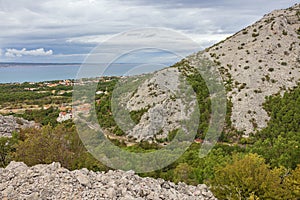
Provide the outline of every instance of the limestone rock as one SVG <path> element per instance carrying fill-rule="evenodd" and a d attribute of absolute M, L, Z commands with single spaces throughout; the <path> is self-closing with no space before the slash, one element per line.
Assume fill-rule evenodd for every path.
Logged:
<path fill-rule="evenodd" d="M 12 162 L 4 169 L 0 169 L 0 199 L 73 199 L 101 199 L 124 200 L 147 200 L 166 199 L 175 200 L 179 199 L 186 200 L 215 200 L 215 198 L 206 185 L 190 186 L 183 183 L 176 184 L 162 179 L 142 178 L 138 176 L 132 171 L 126 172 L 118 170 L 116 171 L 110 171 L 106 173 L 102 172 L 93 172 L 85 169 L 70 171 L 61 167 L 59 163 L 54 163 L 47 165 L 38 165 L 31 167 L 27 167 L 24 163 Z"/>
<path fill-rule="evenodd" d="M 11 134 L 15 131 L 17 131 L 21 129 L 32 127 L 38 127 L 40 126 L 33 121 L 29 121 L 22 118 L 20 118 L 12 116 L 4 116 L 0 115 L 0 137 L 11 137 Z"/>
<path fill-rule="evenodd" d="M 283 95 L 285 91 L 296 86 L 300 78 L 300 18 L 299 14 L 300 10 L 300 3 L 287 9 L 276 10 L 266 15 L 260 20 L 249 26 L 223 41 L 203 51 L 190 56 L 187 58 L 192 64 L 197 65 L 198 60 L 203 56 L 216 63 L 220 72 L 223 76 L 224 82 L 230 82 L 231 91 L 228 92 L 227 97 L 233 104 L 231 120 L 234 127 L 241 131 L 247 136 L 251 133 L 266 127 L 269 119 L 268 113 L 262 108 L 265 101 L 265 97 L 279 93 Z"/>

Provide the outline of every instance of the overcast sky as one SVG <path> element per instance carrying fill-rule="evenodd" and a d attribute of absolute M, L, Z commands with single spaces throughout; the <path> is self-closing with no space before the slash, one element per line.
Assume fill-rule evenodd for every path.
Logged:
<path fill-rule="evenodd" d="M 297 3 L 297 0 L 278 0 L 274 1 L 266 0 L 254 0 L 250 1 L 238 0 L 174 0 L 170 1 L 156 0 L 133 0 L 127 1 L 105 0 L 5 0 L 0 0 L 0 62 L 82 62 L 90 51 L 100 43 L 118 33 L 134 29 L 150 27 L 161 27 L 175 30 L 185 34 L 197 42 L 202 47 L 206 47 L 225 38 L 234 33 L 258 20 L 265 14 L 275 9 L 287 8 Z"/>

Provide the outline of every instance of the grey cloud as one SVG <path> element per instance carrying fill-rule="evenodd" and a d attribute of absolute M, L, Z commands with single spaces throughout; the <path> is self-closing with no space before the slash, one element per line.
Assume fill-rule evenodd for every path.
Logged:
<path fill-rule="evenodd" d="M 117 33 L 133 29 L 147 27 L 164 27 L 174 29 L 184 33 L 207 46 L 209 44 L 225 37 L 239 30 L 252 23 L 266 13 L 276 8 L 284 8 L 292 5 L 298 1 L 294 0 L 279 0 L 275 1 L 263 0 L 244 1 L 238 0 L 212 0 L 208 1 L 196 0 L 175 0 L 169 1 L 147 0 L 133 0 L 129 1 L 113 0 L 46 0 L 42 1 L 30 0 L 0 0 L 0 48 L 5 49 L 21 49 L 24 47 L 32 49 L 42 47 L 49 49 L 53 49 L 57 54 L 84 54 L 94 46 L 105 39 L 112 36 Z M 3 54 L 1 57 L 3 61 Z"/>
<path fill-rule="evenodd" d="M 197 7 L 199 8 L 203 8 L 207 7 L 212 8 L 212 7 L 216 8 L 237 9 L 235 8 L 244 9 L 248 9 L 253 11 L 251 12 L 259 12 L 259 10 L 272 10 L 278 8 L 282 8 L 285 6 L 291 6 L 294 2 L 294 4 L 299 2 L 296 0 L 279 0 L 270 2 L 269 0 L 254 0 L 250 1 L 232 0 L 208 0 L 210 1 L 202 0 L 132 0 L 134 1 L 129 1 L 141 5 L 148 5 L 150 4 L 155 5 L 160 7 L 177 8 L 193 8 Z"/>

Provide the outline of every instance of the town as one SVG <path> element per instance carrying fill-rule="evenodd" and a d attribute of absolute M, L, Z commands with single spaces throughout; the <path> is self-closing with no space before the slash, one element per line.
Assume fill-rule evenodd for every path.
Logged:
<path fill-rule="evenodd" d="M 112 87 L 109 85 L 118 78 L 115 77 L 100 77 L 102 78 L 86 79 L 80 82 L 72 80 L 47 81 L 38 83 L 32 82 L 18 83 L 4 84 L 0 84 L 0 90 L 2 95 L 0 98 L 0 115 L 12 115 L 32 119 L 34 115 L 41 115 L 48 112 L 47 116 L 51 116 L 51 120 L 55 119 L 59 123 L 69 120 L 73 118 L 72 105 L 72 101 L 73 87 L 79 85 L 90 83 L 101 83 L 95 94 L 98 97 L 108 95 Z M 80 106 L 76 107 L 79 112 L 88 114 L 91 106 L 85 103 L 80 103 Z M 14 94 L 7 92 L 7 88 L 13 88 Z M 101 102 L 97 98 L 96 103 Z"/>

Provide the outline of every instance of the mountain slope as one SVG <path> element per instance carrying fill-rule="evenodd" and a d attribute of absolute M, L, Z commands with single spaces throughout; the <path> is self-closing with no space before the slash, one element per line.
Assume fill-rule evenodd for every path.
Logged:
<path fill-rule="evenodd" d="M 230 115 L 231 127 L 243 133 L 246 137 L 267 126 L 270 117 L 263 107 L 266 97 L 279 93 L 283 95 L 285 91 L 296 86 L 300 78 L 300 3 L 290 8 L 274 11 L 266 15 L 260 20 L 221 42 L 205 50 L 189 56 L 173 66 L 145 76 L 134 77 L 135 86 L 121 82 L 121 91 L 127 90 L 124 96 L 119 97 L 121 106 L 116 111 L 124 110 L 137 117 L 135 123 L 125 120 L 117 125 L 124 124 L 122 134 L 138 142 L 146 140 L 153 142 L 167 141 L 171 133 L 182 127 L 178 116 L 184 119 L 189 118 L 194 109 L 185 113 L 179 113 L 195 104 L 197 98 L 200 114 L 200 124 L 197 131 L 197 137 L 203 137 L 208 127 L 210 109 L 205 79 L 196 69 L 200 67 L 209 70 L 219 70 L 227 91 L 227 98 L 232 104 Z M 184 85 L 190 85 L 194 91 L 184 94 L 177 89 Z M 186 97 L 190 96 L 192 100 L 188 103 L 177 100 L 181 93 Z M 153 120 L 153 116 L 158 116 L 158 125 L 153 127 Z M 188 81 L 183 84 L 181 75 Z M 165 113 L 156 113 L 157 109 Z M 120 115 L 122 119 L 128 119 Z"/>
<path fill-rule="evenodd" d="M 286 89 L 295 87 L 300 77 L 300 4 L 297 4 L 289 9 L 276 10 L 266 15 L 260 20 L 237 33 L 231 37 L 207 49 L 203 52 L 193 55 L 188 58 L 193 63 L 197 62 L 197 59 L 203 56 L 208 58 L 218 65 L 218 68 L 229 90 L 227 97 L 233 103 L 231 120 L 234 127 L 248 135 L 256 130 L 266 127 L 269 117 L 267 113 L 262 106 L 265 101 L 265 97 L 279 93 L 283 94 Z"/>

